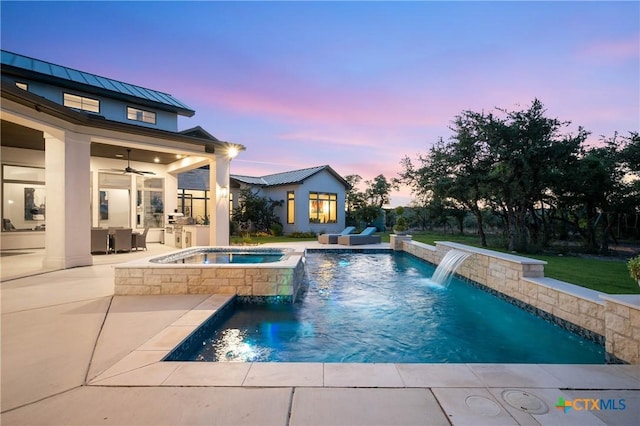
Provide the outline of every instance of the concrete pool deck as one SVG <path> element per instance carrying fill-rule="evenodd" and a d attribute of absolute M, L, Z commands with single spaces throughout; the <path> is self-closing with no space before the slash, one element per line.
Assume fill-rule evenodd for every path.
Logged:
<path fill-rule="evenodd" d="M 62 424 L 66 425 L 195 424 L 245 425 L 256 424 L 301 425 L 357 424 L 494 425 L 633 425 L 640 416 L 640 365 L 400 364 L 245 363 L 229 364 L 157 362 L 180 332 L 174 328 L 189 327 L 204 310 L 213 309 L 225 298 L 206 295 L 166 296 L 113 296 L 113 264 L 172 251 L 165 246 L 151 243 L 149 252 L 96 256 L 94 266 L 45 273 L 2 282 L 0 292 L 2 311 L 1 421 L 3 425 Z M 525 395 L 519 399 L 533 411 L 540 400 L 548 407 L 547 414 L 530 414 L 505 402 L 503 395 Z M 2 257 L 3 279 L 21 267 L 20 255 Z M 559 397 L 576 402 L 576 408 L 565 413 L 555 407 Z M 606 410 L 577 409 L 590 406 L 583 399 L 607 401 Z M 335 248 L 304 242 L 309 248 Z"/>

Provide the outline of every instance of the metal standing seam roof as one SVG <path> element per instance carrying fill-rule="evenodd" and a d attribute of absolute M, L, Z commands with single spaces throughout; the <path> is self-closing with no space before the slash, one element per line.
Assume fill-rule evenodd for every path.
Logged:
<path fill-rule="evenodd" d="M 273 186 L 300 183 L 311 176 L 330 167 L 327 165 L 314 167 L 269 175 L 260 177 L 256 177 L 237 175 L 230 175 L 230 177 L 239 181 L 249 184 L 265 186 Z"/>
<path fill-rule="evenodd" d="M 1 53 L 1 64 L 10 66 L 69 81 L 119 93 L 125 95 L 131 96 L 166 105 L 188 111 L 193 115 L 194 111 L 189 107 L 169 94 L 158 91 L 104 77 L 51 63 L 2 50 Z"/>

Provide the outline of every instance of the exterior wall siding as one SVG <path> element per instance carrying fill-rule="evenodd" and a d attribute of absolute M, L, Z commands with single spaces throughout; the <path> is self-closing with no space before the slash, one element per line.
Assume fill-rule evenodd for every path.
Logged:
<path fill-rule="evenodd" d="M 106 119 L 144 127 L 159 129 L 174 132 L 178 132 L 178 115 L 175 113 L 161 110 L 146 106 L 142 106 L 133 102 L 126 102 L 87 92 L 53 86 L 39 82 L 26 79 L 19 79 L 7 77 L 6 79 L 15 82 L 22 82 L 28 84 L 28 91 L 56 103 L 63 105 L 63 93 L 69 93 L 101 101 L 100 102 L 100 111 L 98 115 L 103 115 Z M 127 107 L 129 106 L 156 113 L 156 124 L 152 124 L 139 121 L 132 121 L 127 118 Z"/>

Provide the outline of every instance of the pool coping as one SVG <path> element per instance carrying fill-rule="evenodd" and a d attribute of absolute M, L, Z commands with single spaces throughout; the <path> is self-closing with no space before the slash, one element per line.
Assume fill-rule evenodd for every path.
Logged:
<path fill-rule="evenodd" d="M 640 389 L 640 370 L 635 364 L 530 364 L 444 363 L 431 364 L 375 363 L 368 364 L 352 363 L 213 363 L 190 361 L 162 361 L 166 356 L 212 315 L 231 301 L 235 295 L 212 295 L 112 366 L 88 381 L 88 386 L 204 386 L 281 387 L 285 386 L 356 387 L 488 387 L 497 385 L 492 380 L 482 378 L 486 371 L 494 371 L 502 377 L 509 375 L 508 386 L 533 388 L 584 389 Z M 390 246 L 384 244 L 373 247 L 304 247 L 303 252 L 394 252 Z M 606 386 L 594 385 L 593 381 L 583 386 L 576 382 L 578 377 L 586 378 L 602 375 L 615 378 L 614 383 Z M 556 284 L 566 284 L 565 292 L 574 289 L 574 285 L 551 279 L 529 277 L 541 285 L 556 288 Z M 343 375 L 350 371 L 355 371 L 348 380 L 336 381 L 334 376 L 337 370 Z M 604 302 L 601 294 L 585 288 L 588 293 L 598 293 L 595 298 L 600 305 Z M 405 374 L 409 369 L 418 379 L 413 379 Z M 425 248 L 434 248 L 424 243 Z M 445 380 L 441 377 L 454 378 Z"/>
<path fill-rule="evenodd" d="M 211 295 L 116 363 L 87 382 L 88 386 L 208 386 L 231 387 L 292 387 L 413 388 L 437 387 L 448 388 L 482 388 L 504 386 L 548 389 L 617 389 L 640 390 L 640 369 L 634 365 L 600 364 L 506 364 L 472 363 L 287 363 L 234 362 L 217 363 L 190 361 L 163 361 L 166 356 L 202 324 L 233 300 L 235 295 Z M 609 382 L 606 386 L 593 385 L 605 376 Z M 509 380 L 505 382 L 504 374 L 511 374 Z"/>

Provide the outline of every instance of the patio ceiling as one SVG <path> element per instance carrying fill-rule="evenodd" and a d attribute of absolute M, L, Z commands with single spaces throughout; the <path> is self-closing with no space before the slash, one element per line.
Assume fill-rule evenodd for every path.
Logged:
<path fill-rule="evenodd" d="M 2 119 L 0 141 L 3 146 L 44 151 L 44 139 L 42 131 L 31 129 Z M 131 148 L 131 161 L 152 163 L 156 163 L 155 159 L 158 159 L 157 163 L 166 165 L 175 162 L 177 159 L 176 154 Z M 99 143 L 91 143 L 90 153 L 92 157 L 115 158 L 120 158 L 126 161 L 127 148 L 119 146 Z"/>

